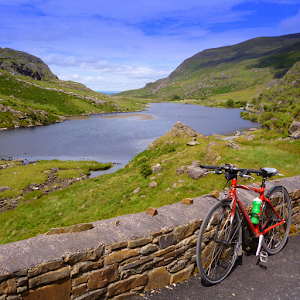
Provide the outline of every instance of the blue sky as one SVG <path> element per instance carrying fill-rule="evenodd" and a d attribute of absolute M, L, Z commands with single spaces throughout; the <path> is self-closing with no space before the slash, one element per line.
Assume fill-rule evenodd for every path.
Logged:
<path fill-rule="evenodd" d="M 23 51 L 40 57 L 60 79 L 80 82 L 97 91 L 121 91 L 143 87 L 147 83 L 166 77 L 184 60 L 205 49 L 236 44 L 252 38 L 264 36 L 277 36 L 295 33 L 300 33 L 300 0 L 270 0 L 260 1 L 252 0 L 246 1 L 236 0 L 101 0 L 0 0 L 0 47 Z"/>

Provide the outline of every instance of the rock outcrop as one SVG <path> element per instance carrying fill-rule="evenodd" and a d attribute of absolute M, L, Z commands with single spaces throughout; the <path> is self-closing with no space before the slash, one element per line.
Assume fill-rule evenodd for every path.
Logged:
<path fill-rule="evenodd" d="M 177 136 L 178 135 L 182 135 L 180 134 L 184 133 L 192 137 L 196 137 L 197 136 L 197 132 L 193 129 L 179 121 L 173 126 L 172 130 L 171 128 L 171 133 Z"/>
<path fill-rule="evenodd" d="M 296 139 L 300 138 L 300 122 L 298 121 L 293 121 L 289 128 L 288 133 L 289 131 L 290 137 L 291 137 L 295 139 Z"/>
<path fill-rule="evenodd" d="M 30 77 L 37 80 L 41 80 L 43 78 L 51 78 L 58 79 L 56 75 L 54 75 L 46 64 L 39 58 L 29 54 L 21 51 L 17 51 L 9 48 L 3 48 L 5 49 L 0 48 L 0 68 L 8 71 L 14 75 L 21 75 Z"/>

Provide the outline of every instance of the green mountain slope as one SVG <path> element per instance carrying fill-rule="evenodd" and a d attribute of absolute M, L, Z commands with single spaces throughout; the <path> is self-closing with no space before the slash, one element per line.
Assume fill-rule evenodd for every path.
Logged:
<path fill-rule="evenodd" d="M 280 133 L 288 134 L 288 129 L 292 121 L 300 121 L 300 62 L 296 62 L 283 77 L 256 98 L 251 99 L 253 100 L 248 105 L 248 110 L 253 111 L 253 112 L 242 113 L 242 117 L 255 121 L 259 121 L 263 126 L 269 130 L 275 130 Z"/>
<path fill-rule="evenodd" d="M 181 64 L 166 78 L 157 81 L 153 83 L 148 83 L 144 88 L 121 93 L 121 95 L 127 95 L 152 98 L 154 99 L 171 100 L 176 95 L 178 99 L 191 98 L 202 99 L 208 97 L 250 89 L 254 90 L 260 86 L 264 88 L 271 81 L 282 77 L 300 58 L 300 34 L 295 34 L 277 37 L 263 37 L 252 39 L 236 45 L 206 50 L 202 51 L 187 59 Z"/>
<path fill-rule="evenodd" d="M 70 81 L 61 81 L 52 73 L 47 65 L 40 59 L 24 52 L 0 48 L 0 128 L 11 128 L 44 125 L 64 120 L 66 116 L 82 115 L 86 115 L 98 113 L 129 111 L 140 109 L 143 105 L 142 101 L 138 101 L 122 97 L 108 96 L 98 92 L 93 91 L 82 84 Z"/>

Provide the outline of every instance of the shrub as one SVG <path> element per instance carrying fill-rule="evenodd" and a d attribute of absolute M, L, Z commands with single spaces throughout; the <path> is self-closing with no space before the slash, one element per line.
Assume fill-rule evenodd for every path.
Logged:
<path fill-rule="evenodd" d="M 230 108 L 234 106 L 234 100 L 232 99 L 228 99 L 226 103 L 226 106 Z"/>
<path fill-rule="evenodd" d="M 150 164 L 146 162 L 146 163 L 141 164 L 139 170 L 141 175 L 145 178 L 150 175 L 152 174 L 152 170 Z"/>
<path fill-rule="evenodd" d="M 176 94 L 172 96 L 171 100 L 179 100 L 180 98 L 180 96 Z"/>

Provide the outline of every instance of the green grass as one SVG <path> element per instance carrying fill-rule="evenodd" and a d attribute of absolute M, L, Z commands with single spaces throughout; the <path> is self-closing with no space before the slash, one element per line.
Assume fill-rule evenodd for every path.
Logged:
<path fill-rule="evenodd" d="M 223 176 L 210 175 L 205 178 L 194 180 L 185 174 L 176 175 L 177 167 L 190 165 L 194 160 L 198 160 L 202 163 L 212 164 L 217 156 L 221 157 L 217 164 L 229 163 L 246 168 L 274 167 L 278 169 L 280 173 L 286 176 L 300 175 L 300 141 L 277 141 L 270 139 L 261 142 L 261 138 L 266 136 L 266 132 L 258 131 L 254 134 L 258 137 L 253 141 L 247 141 L 243 138 L 236 140 L 244 150 L 235 150 L 226 146 L 226 141 L 213 138 L 196 138 L 201 144 L 190 148 L 186 144 L 190 137 L 183 137 L 173 136 L 169 133 L 157 140 L 153 149 L 144 151 L 135 157 L 126 167 L 111 174 L 107 174 L 80 182 L 74 183 L 66 189 L 44 196 L 34 193 L 28 196 L 32 202 L 23 202 L 13 211 L 7 211 L 0 214 L 0 243 L 7 243 L 30 237 L 47 231 L 53 227 L 68 226 L 79 223 L 100 220 L 131 213 L 145 211 L 150 207 L 158 207 L 180 201 L 187 197 L 195 197 L 206 194 L 215 189 L 222 190 L 226 182 Z M 60 171 L 63 175 L 73 176 L 79 169 L 83 170 L 83 162 L 66 162 L 52 161 L 34 165 L 37 174 L 55 167 L 62 169 L 70 169 L 70 171 Z M 161 175 L 153 174 L 145 178 L 140 172 L 140 165 L 146 161 L 152 166 L 160 162 L 163 168 Z M 207 154 L 208 144 L 213 141 L 218 144 L 211 153 L 209 161 Z M 156 188 L 149 188 L 149 183 L 154 180 L 158 184 Z M 91 168 L 93 163 L 86 161 L 86 167 Z M 136 194 L 131 193 L 140 186 L 140 191 Z M 30 176 L 35 172 L 30 168 Z M 256 178 L 255 183 L 261 179 Z M 15 166 L 12 170 L 20 167 Z"/>
<path fill-rule="evenodd" d="M 0 199 L 5 199 L 3 198 L 22 195 L 24 191 L 31 183 L 40 184 L 44 183 L 47 179 L 47 174 L 51 172 L 51 168 L 58 168 L 59 170 L 57 173 L 58 179 L 66 179 L 75 177 L 79 177 L 81 173 L 88 173 L 93 170 L 105 170 L 113 166 L 110 163 L 106 164 L 102 164 L 95 161 L 86 162 L 78 161 L 60 161 L 55 160 L 51 161 L 40 161 L 35 164 L 23 165 L 17 165 L 13 167 L 8 167 L 4 169 L 0 169 L 0 174 L 1 186 L 7 186 L 11 188 L 11 190 L 7 190 L 1 193 L 0 194 Z M 2 161 L 1 164 L 11 164 L 11 161 Z"/>

